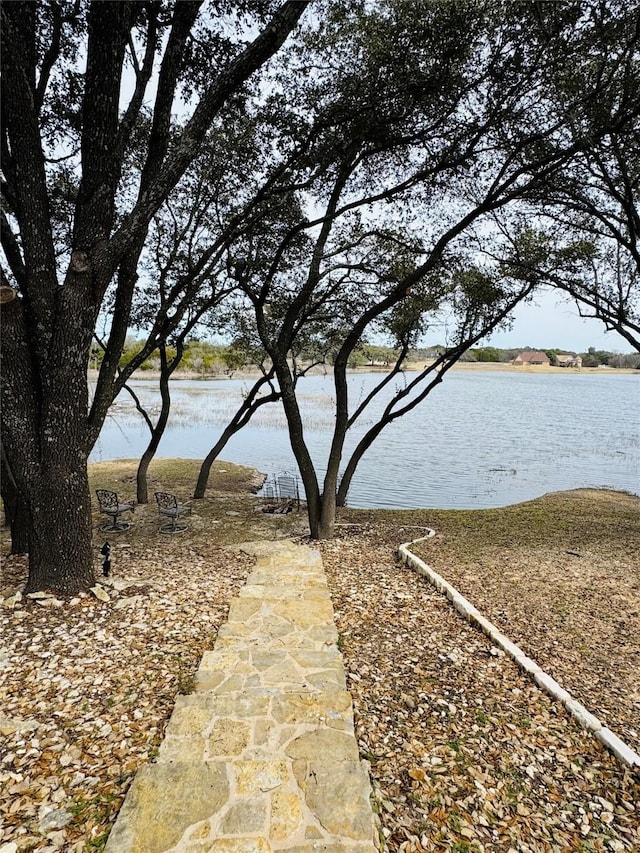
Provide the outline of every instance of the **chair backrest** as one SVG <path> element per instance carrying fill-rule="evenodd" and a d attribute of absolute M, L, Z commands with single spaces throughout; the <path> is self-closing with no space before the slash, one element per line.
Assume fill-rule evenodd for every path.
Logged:
<path fill-rule="evenodd" d="M 104 489 L 97 489 L 96 493 L 100 507 L 100 509 L 116 507 L 118 506 L 118 497 L 116 492 Z"/>
<path fill-rule="evenodd" d="M 155 492 L 155 498 L 160 509 L 177 509 L 178 504 L 177 497 L 173 494 L 161 492 Z"/>

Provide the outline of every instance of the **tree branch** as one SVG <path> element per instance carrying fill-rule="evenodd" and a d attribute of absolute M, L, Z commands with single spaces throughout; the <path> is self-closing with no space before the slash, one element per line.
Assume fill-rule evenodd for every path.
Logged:
<path fill-rule="evenodd" d="M 162 161 L 162 170 L 154 166 L 155 177 L 150 164 L 148 171 L 148 185 L 142 188 L 134 209 L 111 239 L 111 250 L 117 255 L 124 251 L 135 240 L 135 236 L 146 224 L 197 154 L 199 146 L 212 122 L 228 98 L 233 93 L 280 48 L 304 12 L 310 0 L 286 0 L 262 32 L 218 77 L 202 97 L 194 113 L 176 142 L 171 154 Z M 157 154 L 153 151 L 149 161 L 155 163 Z M 159 138 L 160 152 L 164 144 Z"/>

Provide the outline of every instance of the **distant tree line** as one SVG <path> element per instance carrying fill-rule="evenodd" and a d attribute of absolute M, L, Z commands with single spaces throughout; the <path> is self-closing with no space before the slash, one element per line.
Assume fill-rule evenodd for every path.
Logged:
<path fill-rule="evenodd" d="M 581 357 L 583 367 L 593 367 L 606 366 L 620 368 L 640 368 L 640 353 L 621 354 L 603 350 L 597 350 L 590 346 L 586 352 L 576 352 L 558 348 L 546 349 L 541 349 L 547 356 L 552 365 L 557 365 L 557 355 L 572 355 Z M 477 362 L 510 363 L 519 353 L 536 350 L 536 347 L 525 347 L 516 349 L 510 348 L 505 349 L 488 346 L 469 350 L 460 361 Z"/>
<path fill-rule="evenodd" d="M 195 338 L 185 342 L 178 368 L 183 372 L 198 374 L 204 377 L 224 374 L 230 376 L 235 372 L 253 363 L 251 353 L 233 344 L 217 344 Z M 145 341 L 129 336 L 124 345 L 119 363 L 120 369 L 125 369 L 143 351 Z M 148 371 L 160 371 L 161 363 L 160 354 L 156 351 L 136 366 L 135 370 Z M 92 346 L 89 366 L 91 370 L 99 370 L 103 360 L 105 349 L 100 343 L 95 342 Z M 166 355 L 169 360 L 175 358 L 177 351 L 175 346 L 166 345 Z"/>
<path fill-rule="evenodd" d="M 260 359 L 255 351 L 248 348 L 240 341 L 224 344 L 193 338 L 186 341 L 179 365 L 181 372 L 207 377 L 224 375 L 232 377 L 235 372 L 256 367 Z M 559 348 L 543 349 L 553 366 L 557 363 L 557 356 L 570 354 L 581 357 L 583 367 L 607 367 L 640 369 L 640 353 L 621 354 L 589 347 L 586 352 L 574 352 Z M 397 348 L 380 344 L 368 344 L 363 342 L 352 352 L 349 364 L 350 369 L 385 368 L 394 365 L 400 355 Z M 519 353 L 537 349 L 535 347 L 507 348 L 484 346 L 470 349 L 460 357 L 460 362 L 497 363 L 511 363 Z M 434 361 L 447 350 L 444 346 L 410 349 L 404 364 Z M 131 336 L 126 341 L 120 360 L 120 368 L 125 368 L 142 350 L 144 342 Z M 297 357 L 301 364 L 318 363 L 318 350 L 310 347 L 301 349 Z M 140 364 L 137 369 L 143 371 L 160 371 L 161 366 L 159 354 L 155 353 Z M 95 342 L 91 352 L 90 369 L 99 370 L 105 350 Z M 334 366 L 334 355 L 329 349 L 320 360 L 328 367 Z M 166 356 L 170 360 L 176 357 L 176 347 L 166 346 Z"/>
<path fill-rule="evenodd" d="M 590 346 L 586 352 L 575 352 L 557 348 L 547 349 L 541 349 L 547 356 L 552 365 L 557 365 L 557 355 L 568 355 L 581 356 L 583 367 L 593 367 L 606 366 L 620 368 L 640 368 L 640 354 L 636 353 L 621 354 L 603 350 L 597 350 Z M 536 350 L 536 347 L 525 347 L 516 349 L 510 348 L 505 349 L 488 346 L 469 350 L 460 361 L 475 362 L 510 363 L 519 353 Z"/>

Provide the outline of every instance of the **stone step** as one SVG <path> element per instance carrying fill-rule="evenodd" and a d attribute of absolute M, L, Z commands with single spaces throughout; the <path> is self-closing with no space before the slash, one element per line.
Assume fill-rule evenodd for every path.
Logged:
<path fill-rule="evenodd" d="M 239 599 L 248 598 L 282 600 L 287 599 L 305 600 L 312 599 L 330 599 L 330 593 L 326 587 L 319 584 L 302 587 L 299 585 L 282 583 L 277 585 L 256 584 L 248 582 L 239 592 Z"/>
<path fill-rule="evenodd" d="M 281 625 L 276 629 L 272 625 L 273 635 L 265 636 L 258 630 L 253 630 L 243 627 L 241 623 L 233 623 L 231 626 L 226 624 L 220 627 L 215 647 L 221 650 L 236 649 L 240 651 L 251 648 L 259 648 L 265 650 L 274 650 L 285 649 L 300 650 L 304 649 L 319 651 L 337 649 L 338 633 L 334 625 L 314 626 L 304 632 L 283 631 Z"/>
<path fill-rule="evenodd" d="M 374 827 L 369 798 L 369 779 L 360 762 L 300 759 L 293 761 L 255 761 L 179 762 L 148 765 L 137 774 L 107 844 L 106 853 L 204 853 L 268 853 L 280 850 L 293 850 L 297 853 L 324 851 L 337 853 L 374 853 L 373 838 Z"/>
<path fill-rule="evenodd" d="M 283 568 L 277 571 L 266 568 L 258 568 L 247 577 L 247 584 L 264 585 L 295 585 L 302 589 L 311 588 L 327 588 L 326 578 L 323 572 L 314 571 L 305 571 L 301 569 L 296 570 L 288 568 Z"/>
<path fill-rule="evenodd" d="M 253 646 L 269 650 L 286 648 L 295 649 L 310 649 L 321 650 L 337 646 L 338 638 L 338 633 L 333 623 L 312 624 L 305 631 L 293 626 L 289 622 L 278 617 L 258 623 L 249 624 L 238 621 L 226 623 L 219 630 L 218 637 L 223 640 L 237 640 L 245 647 Z"/>
<path fill-rule="evenodd" d="M 258 597 L 238 597 L 231 602 L 227 619 L 228 624 L 239 622 L 253 625 L 274 622 L 285 622 L 290 624 L 294 630 L 298 628 L 305 630 L 315 625 L 328 624 L 333 624 L 333 607 L 329 598 L 296 599 L 292 598 L 277 599 Z"/>
<path fill-rule="evenodd" d="M 267 649 L 236 644 L 234 647 L 205 652 L 196 676 L 196 692 L 206 692 L 219 693 L 233 691 L 258 691 L 262 689 L 272 691 L 278 687 L 284 692 L 320 691 L 333 689 L 346 690 L 346 680 L 341 656 L 337 648 L 326 650 L 299 649 L 295 650 L 281 649 Z"/>
<path fill-rule="evenodd" d="M 286 760 L 303 757 L 302 751 L 308 759 L 357 760 L 358 753 L 354 736 L 353 714 L 350 694 L 345 691 L 318 693 L 284 693 L 280 691 L 271 695 L 263 693 L 222 695 L 198 694 L 178 697 L 159 752 L 158 762 L 236 759 L 253 760 L 273 757 Z"/>

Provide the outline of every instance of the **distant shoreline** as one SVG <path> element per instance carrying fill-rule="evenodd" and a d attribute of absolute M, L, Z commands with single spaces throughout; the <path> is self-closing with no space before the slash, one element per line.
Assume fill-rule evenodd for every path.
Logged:
<path fill-rule="evenodd" d="M 529 375 L 550 374 L 569 375 L 592 374 L 603 375 L 640 374 L 640 369 L 635 368 L 591 367 L 576 368 L 539 365 L 532 366 L 526 365 L 515 366 L 508 363 L 486 362 L 458 362 L 450 369 L 454 371 L 523 373 Z M 176 371 L 171 378 L 171 382 L 184 380 L 197 381 L 220 381 L 244 379 L 257 379 L 260 375 L 257 369 L 233 371 L 230 375 L 221 373 L 203 375 L 199 373 L 186 371 Z M 367 366 L 347 369 L 348 374 L 353 375 L 369 373 L 387 373 L 390 369 L 380 366 Z M 157 380 L 160 375 L 158 371 L 148 370 L 137 370 L 132 377 L 137 380 Z M 403 371 L 414 373 L 423 370 L 430 362 L 409 362 Z M 332 369 L 328 365 L 326 369 L 318 367 L 311 370 L 308 375 L 330 374 Z M 88 371 L 88 379 L 96 381 L 99 372 L 92 369 Z"/>

